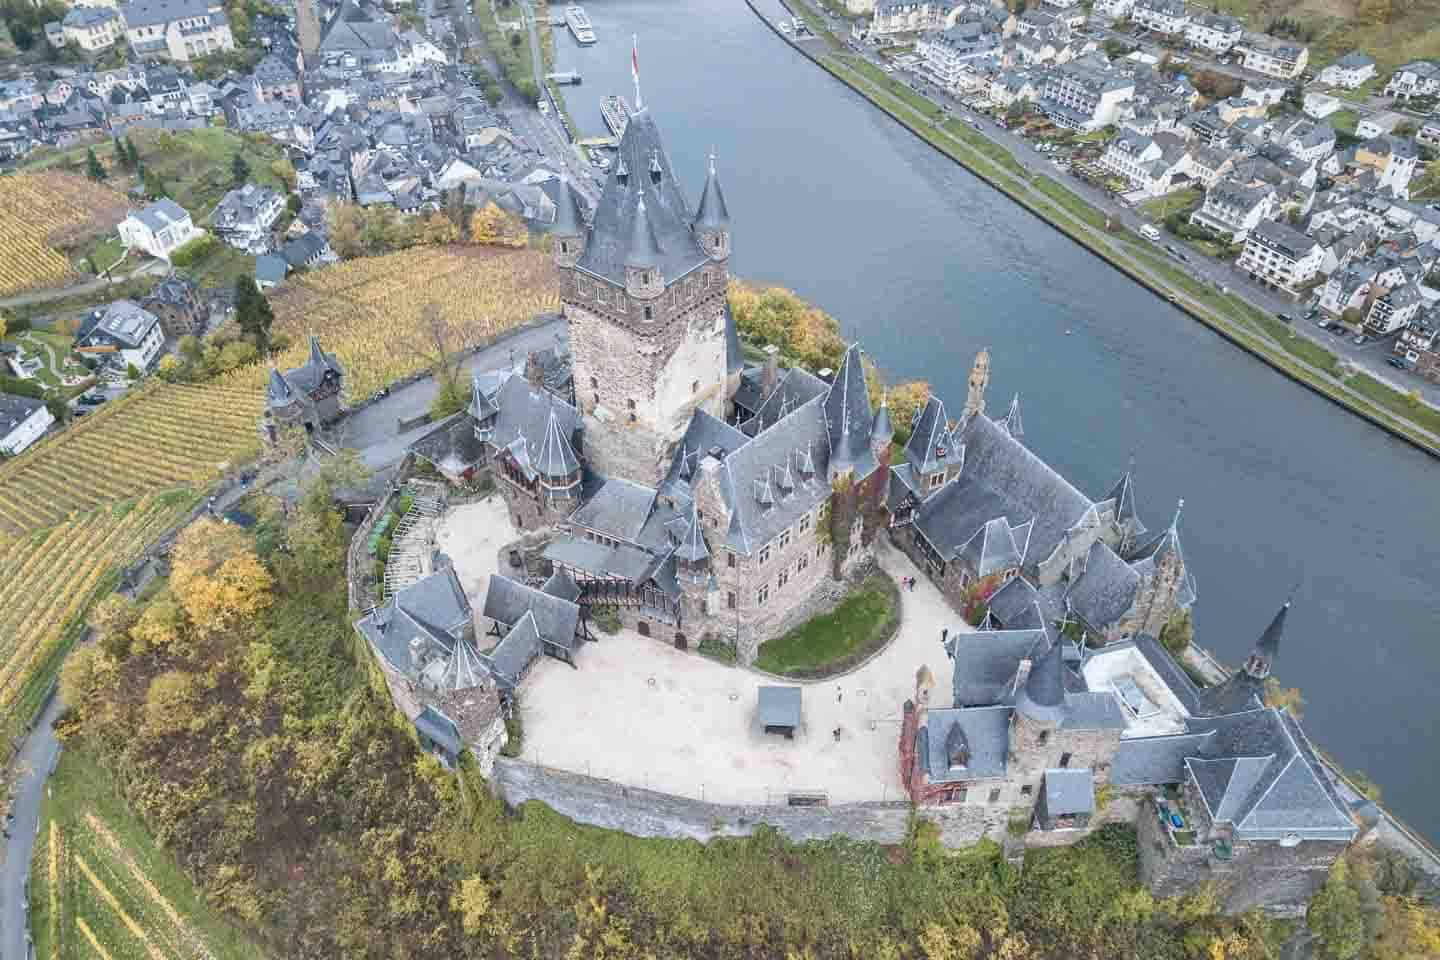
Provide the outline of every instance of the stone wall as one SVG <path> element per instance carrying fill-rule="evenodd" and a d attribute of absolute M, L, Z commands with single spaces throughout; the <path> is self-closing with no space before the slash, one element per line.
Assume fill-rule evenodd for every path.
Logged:
<path fill-rule="evenodd" d="M 496 761 L 490 785 L 506 803 L 514 807 L 535 799 L 574 821 L 645 837 L 686 838 L 707 841 L 713 838 L 748 836 L 761 824 L 768 824 L 794 842 L 838 836 L 887 844 L 904 842 L 911 808 L 907 802 L 873 802 L 831 806 L 741 805 L 718 804 L 627 786 L 615 782 L 541 766 L 502 756 Z M 940 826 L 942 844 L 957 848 L 972 844 L 986 834 L 1003 834 L 1008 819 L 981 808 L 959 808 L 924 813 Z"/>

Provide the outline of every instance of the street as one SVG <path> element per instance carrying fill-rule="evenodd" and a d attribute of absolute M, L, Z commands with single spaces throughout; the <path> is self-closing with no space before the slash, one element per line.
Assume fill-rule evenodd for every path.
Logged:
<path fill-rule="evenodd" d="M 0 958 L 23 960 L 28 956 L 28 911 L 25 899 L 27 880 L 45 782 L 60 748 L 50 725 L 61 710 L 57 695 L 45 708 L 17 758 L 12 812 L 15 819 L 5 825 L 8 835 L 3 844 L 4 859 L 0 863 Z"/>

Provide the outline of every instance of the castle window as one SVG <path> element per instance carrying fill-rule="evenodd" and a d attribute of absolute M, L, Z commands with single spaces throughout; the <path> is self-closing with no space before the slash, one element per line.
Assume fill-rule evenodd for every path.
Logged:
<path fill-rule="evenodd" d="M 801 554 L 798 559 L 797 564 L 797 572 L 805 570 L 808 566 L 809 560 L 808 554 Z"/>
<path fill-rule="evenodd" d="M 597 391 L 593 393 L 593 400 L 594 404 L 599 405 L 600 401 L 599 395 Z"/>
<path fill-rule="evenodd" d="M 770 553 L 770 548 L 768 545 L 760 549 L 758 561 L 759 565 L 765 565 L 768 561 Z"/>
<path fill-rule="evenodd" d="M 762 606 L 767 602 L 769 594 L 769 588 L 768 584 L 764 584 L 757 590 L 757 606 Z"/>
<path fill-rule="evenodd" d="M 608 304 L 609 300 L 609 295 L 608 288 L 602 283 L 597 283 L 596 288 L 596 296 L 597 302 L 604 304 Z"/>
<path fill-rule="evenodd" d="M 939 472 L 929 477 L 929 488 L 933 490 L 943 485 L 944 479 L 944 472 Z"/>
<path fill-rule="evenodd" d="M 787 529 L 780 534 L 778 547 L 783 550 L 788 544 L 790 540 L 790 530 Z"/>
<path fill-rule="evenodd" d="M 590 379 L 590 385 L 592 389 L 598 389 L 598 379 L 593 376 Z"/>
<path fill-rule="evenodd" d="M 636 402 L 633 398 L 627 399 L 627 408 L 633 412 L 636 408 Z"/>
<path fill-rule="evenodd" d="M 777 589 L 784 588 L 788 582 L 789 577 L 789 573 L 787 570 L 783 570 L 779 573 L 778 578 Z"/>
<path fill-rule="evenodd" d="M 989 794 L 988 802 L 991 804 L 995 804 L 999 802 L 1001 794 L 1000 788 L 992 788 Z"/>
<path fill-rule="evenodd" d="M 643 309 L 645 321 L 651 321 L 653 318 L 653 311 L 651 305 L 646 305 Z"/>
<path fill-rule="evenodd" d="M 699 379 L 692 382 L 692 394 L 698 393 L 698 390 L 700 383 Z"/>
<path fill-rule="evenodd" d="M 727 592 L 727 607 L 730 609 L 735 609 L 737 605 L 737 600 L 735 592 Z"/>
<path fill-rule="evenodd" d="M 569 253 L 569 246 L 568 241 L 562 240 L 560 244 L 560 249 L 562 254 Z"/>
<path fill-rule="evenodd" d="M 801 534 L 805 533 L 809 528 L 811 520 L 811 515 L 808 513 L 800 518 L 798 529 Z"/>
<path fill-rule="evenodd" d="M 652 272 L 647 270 L 643 274 L 642 278 L 642 282 L 647 285 L 651 283 L 653 275 Z"/>
<path fill-rule="evenodd" d="M 1038 745 L 1043 747 L 1048 743 L 1049 733 L 1048 731 L 1040 731 L 1038 738 Z"/>
<path fill-rule="evenodd" d="M 1059 763 L 1059 768 L 1068 768 L 1073 755 L 1069 752 L 1064 752 L 1061 757 Z"/>
<path fill-rule="evenodd" d="M 1033 793 L 1033 786 L 1028 784 L 1022 786 L 1021 795 L 1026 798 L 1031 797 Z"/>

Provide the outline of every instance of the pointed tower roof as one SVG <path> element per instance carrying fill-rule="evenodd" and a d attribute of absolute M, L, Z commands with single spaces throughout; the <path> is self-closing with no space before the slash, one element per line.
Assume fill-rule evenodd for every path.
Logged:
<path fill-rule="evenodd" d="M 1288 611 L 1291 606 L 1291 601 L 1287 600 L 1281 607 L 1263 633 L 1255 648 L 1255 652 L 1268 658 L 1273 662 L 1277 655 Z"/>
<path fill-rule="evenodd" d="M 630 236 L 624 260 L 625 267 L 640 268 L 652 268 L 659 265 L 662 254 L 646 211 L 643 193 L 637 199 L 634 217 L 632 218 Z"/>
<path fill-rule="evenodd" d="M 578 469 L 578 461 L 568 440 L 561 429 L 552 406 L 539 455 L 535 458 L 534 465 L 545 476 L 554 478 L 568 477 Z"/>
<path fill-rule="evenodd" d="M 874 444 L 888 446 L 894 436 L 894 431 L 890 416 L 886 397 L 882 393 L 882 398 L 880 406 L 874 417 L 871 433 L 871 439 Z"/>
<path fill-rule="evenodd" d="M 483 686 L 489 675 L 478 655 L 468 640 L 461 637 L 455 643 L 440 679 L 440 689 L 458 691 Z"/>
<path fill-rule="evenodd" d="M 1011 405 L 1003 421 L 1004 426 L 1009 434 L 1017 439 L 1023 437 L 1024 433 L 1019 401 L 1018 391 L 1013 397 Z"/>
<path fill-rule="evenodd" d="M 676 549 L 675 554 L 679 559 L 691 562 L 698 562 L 708 559 L 710 554 L 704 539 L 701 519 L 698 512 L 698 508 L 692 502 L 690 519 L 680 544 Z"/>
<path fill-rule="evenodd" d="M 1139 518 L 1135 502 L 1133 479 L 1133 462 L 1111 490 L 1106 499 L 1113 501 L 1116 522 L 1122 524 L 1132 524 L 1136 535 L 1144 533 L 1146 529 Z"/>
<path fill-rule="evenodd" d="M 839 370 L 829 388 L 823 406 L 831 452 L 831 466 L 855 466 L 858 477 L 868 475 L 873 464 L 873 456 L 870 451 L 869 440 L 872 428 L 872 416 L 859 345 L 853 344 L 845 351 Z"/>
<path fill-rule="evenodd" d="M 582 270 L 618 284 L 625 283 L 625 268 L 632 265 L 627 258 L 633 249 L 638 196 L 644 200 L 644 209 L 656 250 L 651 266 L 659 269 L 666 284 L 711 261 L 692 232 L 692 215 L 664 149 L 651 110 L 641 110 L 631 117 L 620 143 L 617 160 L 596 207 L 585 249 L 576 264 Z M 653 166 L 659 169 L 659 177 L 646 174 Z"/>
<path fill-rule="evenodd" d="M 293 390 L 276 367 L 271 367 L 267 385 L 267 401 L 272 406 L 283 406 L 288 404 L 293 397 Z"/>
<path fill-rule="evenodd" d="M 712 150 L 709 159 L 708 174 L 695 218 L 695 227 L 702 229 L 723 229 L 729 226 L 730 220 L 719 178 L 716 170 L 715 155 Z"/>
<path fill-rule="evenodd" d="M 584 221 L 574 192 L 570 184 L 568 174 L 562 174 L 560 178 L 556 203 L 557 211 L 552 233 L 561 236 L 582 236 L 585 229 Z"/>
<path fill-rule="evenodd" d="M 1063 717 L 1065 699 L 1063 679 L 1062 644 L 1057 641 L 1036 661 L 1016 702 L 1016 710 L 1033 720 L 1052 723 L 1059 722 Z"/>

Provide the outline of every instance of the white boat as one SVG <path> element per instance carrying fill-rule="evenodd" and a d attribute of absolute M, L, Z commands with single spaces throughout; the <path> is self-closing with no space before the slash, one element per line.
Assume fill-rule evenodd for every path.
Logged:
<path fill-rule="evenodd" d="M 610 131 L 617 141 L 622 138 L 633 110 L 623 96 L 609 95 L 602 98 L 601 105 L 602 117 Z"/>
<path fill-rule="evenodd" d="M 589 45 L 595 43 L 595 35 L 590 21 L 584 9 L 578 5 L 570 5 L 565 8 L 565 20 L 572 34 L 577 42 L 583 45 Z"/>

